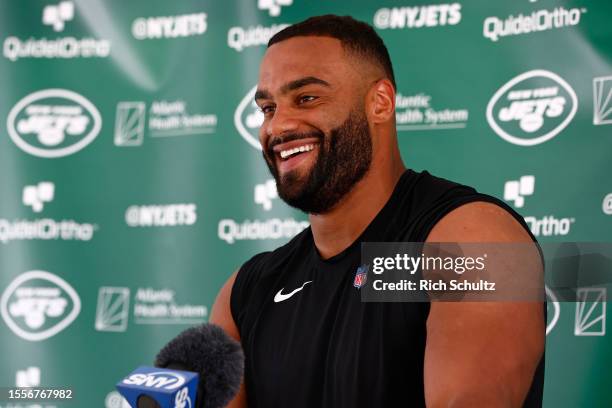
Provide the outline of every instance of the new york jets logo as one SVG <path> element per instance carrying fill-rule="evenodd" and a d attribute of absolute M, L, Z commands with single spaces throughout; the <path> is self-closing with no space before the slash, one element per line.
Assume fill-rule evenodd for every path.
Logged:
<path fill-rule="evenodd" d="M 258 131 L 264 120 L 264 116 L 255 102 L 254 98 L 257 86 L 254 86 L 245 96 L 240 102 L 234 114 L 234 124 L 239 133 L 250 145 L 259 150 L 261 150 L 261 146 L 259 140 Z"/>
<path fill-rule="evenodd" d="M 558 75 L 549 71 L 541 70 L 533 70 L 517 76 L 501 87 L 492 97 L 487 107 L 486 115 L 489 125 L 503 139 L 513 144 L 523 146 L 531 146 L 546 142 L 554 137 L 566 128 L 576 114 L 578 102 L 576 94 L 570 85 Z"/>
<path fill-rule="evenodd" d="M 23 151 L 32 155 L 45 158 L 55 158 L 69 155 L 80 151 L 92 142 L 100 132 L 102 120 L 99 112 L 93 104 L 84 97 L 74 92 L 63 89 L 47 89 L 29 94 L 18 102 L 10 111 L 7 120 L 7 127 L 8 133 L 13 142 Z"/>
<path fill-rule="evenodd" d="M 28 341 L 39 341 L 52 337 L 66 328 L 74 321 L 80 312 L 81 304 L 78 294 L 65 280 L 51 273 L 44 271 L 35 270 L 23 273 L 15 278 L 8 286 L 0 298 L 0 312 L 7 326 L 18 336 Z"/>

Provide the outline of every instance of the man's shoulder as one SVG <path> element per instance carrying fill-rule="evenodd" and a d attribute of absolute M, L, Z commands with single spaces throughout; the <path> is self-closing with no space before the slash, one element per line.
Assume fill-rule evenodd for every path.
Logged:
<path fill-rule="evenodd" d="M 478 221 L 478 216 L 482 216 L 482 220 L 498 217 L 500 222 L 503 219 L 517 223 L 529 234 L 529 230 L 522 216 L 507 204 L 495 196 L 479 192 L 475 187 L 459 182 L 436 176 L 425 170 L 420 172 L 413 172 L 403 186 L 402 202 L 401 207 L 408 210 L 400 212 L 404 218 L 409 217 L 404 224 L 412 226 L 409 235 L 413 241 L 425 241 L 433 229 L 441 222 L 439 227 L 446 224 L 450 225 L 449 230 L 455 229 L 460 230 L 463 223 L 470 223 L 471 219 Z M 476 217 L 467 217 L 476 213 Z"/>
<path fill-rule="evenodd" d="M 446 194 L 450 191 L 468 193 L 475 193 L 477 192 L 475 188 L 469 185 L 453 180 L 435 175 L 424 169 L 423 171 L 415 173 L 415 188 L 421 193 L 425 192 L 429 195 L 435 197 Z"/>
<path fill-rule="evenodd" d="M 287 243 L 271 251 L 266 251 L 256 254 L 244 263 L 238 270 L 238 276 L 243 275 L 248 275 L 252 278 L 260 278 L 274 273 L 278 273 L 280 267 L 285 264 L 288 259 L 300 251 L 304 251 L 307 247 L 312 238 L 310 226 L 296 235 Z"/>

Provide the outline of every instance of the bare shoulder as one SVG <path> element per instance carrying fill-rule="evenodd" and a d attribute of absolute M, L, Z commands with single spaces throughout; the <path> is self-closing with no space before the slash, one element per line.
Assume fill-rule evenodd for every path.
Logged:
<path fill-rule="evenodd" d="M 530 386 L 544 349 L 545 322 L 542 302 L 437 302 L 433 301 L 431 305 L 427 323 L 427 340 L 425 358 L 425 393 L 428 406 L 448 406 L 451 402 L 458 406 L 521 406 Z M 446 214 L 433 228 L 427 238 L 428 242 L 481 243 L 527 243 L 532 241 L 531 236 L 510 212 L 498 205 L 487 202 L 473 202 L 463 205 Z M 525 270 L 526 259 L 511 256 L 504 266 L 505 272 L 495 269 L 495 273 L 512 274 Z M 540 264 L 538 252 L 534 250 L 529 261 Z"/>
<path fill-rule="evenodd" d="M 235 271 L 227 280 L 219 291 L 212 308 L 209 320 L 212 323 L 220 326 L 232 337 L 240 342 L 240 337 L 239 332 L 232 315 L 230 303 L 232 290 L 238 271 Z"/>
<path fill-rule="evenodd" d="M 229 336 L 240 342 L 240 336 L 232 315 L 230 304 L 232 290 L 238 271 L 235 271 L 227 280 L 221 288 L 213 305 L 210 316 L 209 322 L 217 325 L 223 328 Z M 245 384 L 243 379 L 238 393 L 227 406 L 227 408 L 247 408 Z"/>
<path fill-rule="evenodd" d="M 505 209 L 493 203 L 482 201 L 475 201 L 460 206 L 446 214 L 432 229 L 425 241 L 432 242 L 527 242 L 531 241 L 530 235 L 520 223 Z"/>

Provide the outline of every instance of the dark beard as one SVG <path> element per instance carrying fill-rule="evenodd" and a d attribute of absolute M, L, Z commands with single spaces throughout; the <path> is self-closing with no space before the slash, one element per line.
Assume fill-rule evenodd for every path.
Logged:
<path fill-rule="evenodd" d="M 351 191 L 355 184 L 361 180 L 370 168 L 372 157 L 372 142 L 366 117 L 363 110 L 357 111 L 351 111 L 347 119 L 338 127 L 332 130 L 327 137 L 320 131 L 303 134 L 291 134 L 270 142 L 267 149 L 263 151 L 264 158 L 276 182 L 279 196 L 289 205 L 307 213 L 322 214 L 331 210 L 340 202 L 343 197 Z M 272 150 L 273 145 L 299 139 L 319 137 L 319 152 L 310 174 L 303 179 L 297 171 L 289 171 L 280 178 L 276 167 L 275 154 Z"/>

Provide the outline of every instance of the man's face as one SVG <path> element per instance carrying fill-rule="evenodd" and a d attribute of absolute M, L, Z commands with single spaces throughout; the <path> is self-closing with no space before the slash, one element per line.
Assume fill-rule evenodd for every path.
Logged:
<path fill-rule="evenodd" d="M 279 194 L 288 204 L 309 213 L 320 214 L 331 210 L 368 171 L 372 157 L 372 144 L 364 106 L 364 80 L 350 63 L 355 61 L 346 55 L 339 40 L 327 37 L 311 37 L 293 37 L 276 44 L 268 49 L 261 65 L 256 101 L 264 114 L 264 121 L 260 129 L 260 141 L 262 145 L 264 158 L 276 181 Z"/>

